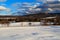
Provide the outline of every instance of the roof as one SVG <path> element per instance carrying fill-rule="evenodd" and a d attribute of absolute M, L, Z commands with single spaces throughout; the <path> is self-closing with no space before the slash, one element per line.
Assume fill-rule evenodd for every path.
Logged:
<path fill-rule="evenodd" d="M 44 19 L 53 19 L 57 17 L 47 17 L 45 18 L 41 18 Z"/>

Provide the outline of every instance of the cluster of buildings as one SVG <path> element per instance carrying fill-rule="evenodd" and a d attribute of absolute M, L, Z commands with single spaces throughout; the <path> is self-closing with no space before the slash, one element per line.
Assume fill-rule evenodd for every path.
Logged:
<path fill-rule="evenodd" d="M 14 23 L 25 22 L 29 22 L 30 26 L 31 24 L 31 22 L 40 22 L 41 25 L 60 25 L 60 14 L 59 13 L 53 14 L 55 13 L 51 14 L 53 13 L 50 14 L 41 13 L 37 14 L 33 14 L 22 16 L 0 16 L 0 24 L 8 24 L 9 26 L 10 23 Z M 22 25 L 22 24 L 21 23 L 21 25 Z"/>

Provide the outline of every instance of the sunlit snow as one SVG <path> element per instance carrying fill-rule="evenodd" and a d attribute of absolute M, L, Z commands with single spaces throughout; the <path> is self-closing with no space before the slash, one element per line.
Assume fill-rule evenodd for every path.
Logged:
<path fill-rule="evenodd" d="M 60 40 L 60 26 L 24 26 L 26 27 L 19 26 L 21 27 L 15 26 L 17 27 L 1 27 L 0 30 L 0 40 Z M 17 26 L 17 23 L 16 24 Z M 11 23 L 11 25 L 12 25 L 12 24 Z"/>

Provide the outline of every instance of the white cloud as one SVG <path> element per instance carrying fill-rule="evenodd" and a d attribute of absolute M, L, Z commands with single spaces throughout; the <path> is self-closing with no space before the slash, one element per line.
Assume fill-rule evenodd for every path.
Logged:
<path fill-rule="evenodd" d="M 6 10 L 6 7 L 2 6 L 0 6 L 0 10 Z"/>
<path fill-rule="evenodd" d="M 7 7 L 6 11 L 9 12 L 12 10 L 8 8 Z"/>
<path fill-rule="evenodd" d="M 24 2 L 24 3 L 21 4 L 23 5 L 30 5 L 31 3 Z"/>
<path fill-rule="evenodd" d="M 29 9 L 30 10 L 25 13 L 30 14 L 39 13 L 41 10 L 41 8 L 29 8 Z"/>
<path fill-rule="evenodd" d="M 41 11 L 41 9 L 39 8 L 37 8 L 36 11 Z"/>
<path fill-rule="evenodd" d="M 0 15 L 7 15 L 11 15 L 11 9 L 9 8 L 3 7 L 5 6 L 0 6 L 0 13 L 1 11 Z M 5 14 L 5 13 L 6 13 L 7 14 Z"/>
<path fill-rule="evenodd" d="M 55 1 L 53 0 L 46 0 L 49 1 Z"/>
<path fill-rule="evenodd" d="M 49 8 L 48 9 L 49 11 L 53 11 L 53 9 Z"/>
<path fill-rule="evenodd" d="M 19 6 L 21 3 L 16 2 L 18 3 L 13 3 L 12 6 L 15 7 Z"/>
<path fill-rule="evenodd" d="M 45 2 L 46 4 L 47 1 L 50 2 L 56 1 L 60 1 L 60 0 L 37 0 L 39 2 Z"/>
<path fill-rule="evenodd" d="M 12 4 L 12 6 L 17 8 L 18 7 L 33 7 L 31 5 L 33 4 L 31 3 L 26 3 L 28 2 L 21 3 L 17 3 L 19 2 Z"/>
<path fill-rule="evenodd" d="M 36 0 L 39 2 L 43 2 L 44 3 L 48 0 Z"/>
<path fill-rule="evenodd" d="M 0 6 L 0 11 L 5 11 L 9 12 L 10 10 L 10 9 L 3 6 Z"/>
<path fill-rule="evenodd" d="M 31 11 L 41 11 L 41 9 L 39 8 L 35 8 L 37 9 L 28 9 Z"/>
<path fill-rule="evenodd" d="M 60 1 L 60 0 L 57 0 L 59 1 Z"/>
<path fill-rule="evenodd" d="M 52 1 L 57 1 L 55 0 L 36 0 L 41 2 Z"/>
<path fill-rule="evenodd" d="M 21 9 L 17 9 L 17 11 L 24 11 L 26 9 L 23 8 L 19 8 Z"/>
<path fill-rule="evenodd" d="M 8 0 L 0 0 L 0 2 L 6 2 Z"/>
<path fill-rule="evenodd" d="M 46 0 L 50 2 L 56 1 L 60 1 L 58 0 Z"/>
<path fill-rule="evenodd" d="M 13 6 L 17 9 L 15 10 L 22 12 L 20 11 L 24 12 L 28 13 L 26 14 L 34 13 L 38 11 L 42 11 L 41 10 L 40 8 L 35 8 L 41 4 L 39 3 L 29 3 L 23 2 L 25 3 L 15 3 L 11 5 Z M 18 9 L 17 7 L 18 5 Z"/>

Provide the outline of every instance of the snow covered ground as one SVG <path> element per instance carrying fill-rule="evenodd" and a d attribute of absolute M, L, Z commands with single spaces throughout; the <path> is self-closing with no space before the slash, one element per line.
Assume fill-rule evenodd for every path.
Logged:
<path fill-rule="evenodd" d="M 17 27 L 26 26 L 24 27 L 29 26 L 29 23 L 31 23 L 31 25 L 36 25 L 34 26 L 40 25 L 40 22 L 19 22 L 15 23 L 11 23 L 10 22 L 9 27 Z M 4 24 L 0 24 L 0 27 L 4 26 L 2 27 L 7 27 L 9 25 L 7 24 L 8 25 Z"/>
<path fill-rule="evenodd" d="M 0 40 L 60 40 L 60 26 L 35 26 L 37 27 L 32 26 L 32 27 L 27 26 L 25 27 L 1 27 L 0 30 Z"/>

